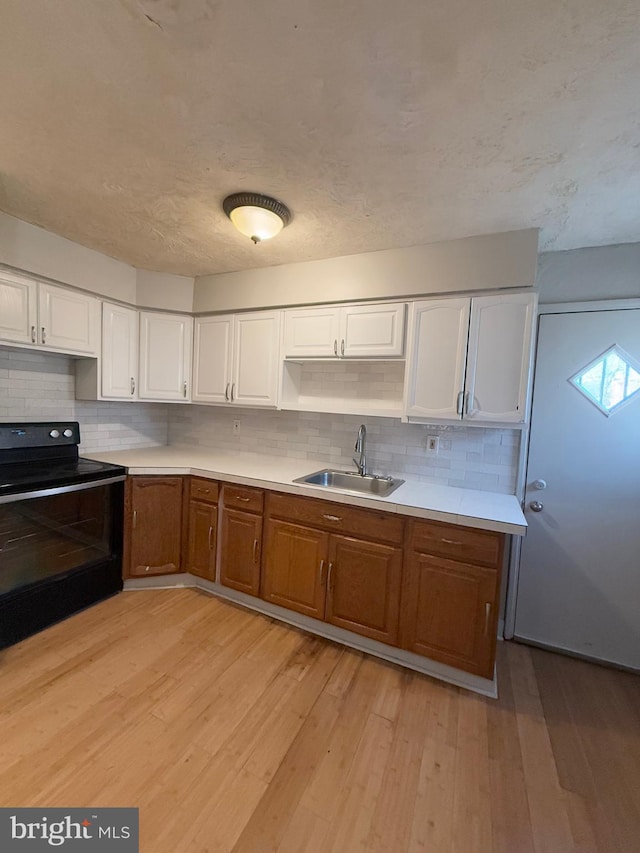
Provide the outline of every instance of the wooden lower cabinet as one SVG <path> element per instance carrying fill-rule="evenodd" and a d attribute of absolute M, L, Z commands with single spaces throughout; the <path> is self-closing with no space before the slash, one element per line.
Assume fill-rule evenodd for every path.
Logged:
<path fill-rule="evenodd" d="M 504 535 L 432 522 L 412 522 L 408 534 L 409 547 L 405 555 L 400 645 L 405 649 L 488 679 L 493 677 L 497 631 L 500 578 Z M 475 536 L 480 546 L 474 551 L 470 543 Z M 460 559 L 445 558 L 441 553 L 447 553 L 452 557 L 460 555 Z M 424 553 L 428 549 L 438 553 Z M 481 565 L 473 565 L 474 558 Z"/>
<path fill-rule="evenodd" d="M 191 573 L 208 580 L 215 581 L 215 575 L 217 514 L 218 510 L 217 505 L 192 500 L 189 505 L 188 560 L 186 570 Z"/>
<path fill-rule="evenodd" d="M 183 478 L 156 476 L 145 477 L 133 476 L 128 479 L 126 489 L 127 518 L 128 522 L 125 540 L 125 563 L 128 567 L 127 576 L 132 577 L 146 577 L 152 575 L 175 573 L 181 571 L 181 555 L 183 539 Z"/>
<path fill-rule="evenodd" d="M 262 517 L 245 512 L 224 508 L 221 520 L 221 567 L 220 582 L 226 586 L 255 596 L 259 594 L 262 527 Z"/>
<path fill-rule="evenodd" d="M 266 526 L 266 551 L 261 591 L 261 596 L 265 600 L 317 619 L 324 619 L 326 591 L 326 576 L 328 569 L 328 552 L 329 534 L 318 530 L 270 518 Z"/>
<path fill-rule="evenodd" d="M 325 618 L 328 622 L 387 644 L 396 645 L 398 637 L 399 613 L 403 549 L 344 536 L 332 535 L 330 541 Z"/>
<path fill-rule="evenodd" d="M 269 518 L 266 527 L 266 550 L 261 595 L 265 600 L 385 643 L 397 643 L 402 563 L 402 548 L 335 534 L 282 520 Z"/>

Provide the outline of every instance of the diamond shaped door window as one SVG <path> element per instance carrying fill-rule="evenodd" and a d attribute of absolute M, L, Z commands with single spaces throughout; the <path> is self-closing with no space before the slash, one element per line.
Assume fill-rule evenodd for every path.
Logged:
<path fill-rule="evenodd" d="M 640 392 L 640 364 L 617 345 L 613 345 L 570 378 L 570 382 L 592 403 L 608 416 L 615 412 L 628 402 Z"/>

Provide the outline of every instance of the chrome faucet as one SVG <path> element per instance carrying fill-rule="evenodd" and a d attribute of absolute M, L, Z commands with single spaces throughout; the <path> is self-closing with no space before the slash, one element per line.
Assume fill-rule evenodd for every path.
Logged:
<path fill-rule="evenodd" d="M 358 472 L 361 476 L 365 476 L 367 473 L 366 460 L 366 452 L 365 448 L 366 440 L 366 428 L 364 424 L 361 424 L 359 428 L 355 444 L 354 449 L 358 455 L 357 459 L 354 455 L 353 461 L 357 468 Z"/>

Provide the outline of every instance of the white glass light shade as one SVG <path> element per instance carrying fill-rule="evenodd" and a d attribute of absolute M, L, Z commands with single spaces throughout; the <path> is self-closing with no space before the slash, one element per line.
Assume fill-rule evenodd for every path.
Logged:
<path fill-rule="evenodd" d="M 284 222 L 276 213 L 263 208 L 252 206 L 242 206 L 234 209 L 229 215 L 234 226 L 244 235 L 251 238 L 255 242 L 269 239 L 277 235 L 284 226 Z"/>

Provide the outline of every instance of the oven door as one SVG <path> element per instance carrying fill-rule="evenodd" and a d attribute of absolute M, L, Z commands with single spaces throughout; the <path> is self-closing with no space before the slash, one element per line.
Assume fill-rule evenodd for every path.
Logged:
<path fill-rule="evenodd" d="M 3 497 L 0 506 L 0 647 L 8 646 L 122 589 L 122 548 L 124 477 L 114 477 L 109 479 Z"/>

